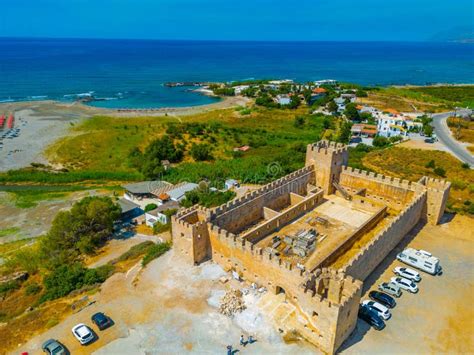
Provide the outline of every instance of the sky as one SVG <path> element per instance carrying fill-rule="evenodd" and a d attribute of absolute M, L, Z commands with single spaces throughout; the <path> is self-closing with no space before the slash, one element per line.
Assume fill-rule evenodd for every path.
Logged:
<path fill-rule="evenodd" d="M 406 41 L 443 40 L 449 37 L 470 36 L 474 31 L 474 0 L 302 0 L 298 1 L 280 0 L 0 0 L 0 37 L 125 38 L 159 39 L 222 40 L 289 40 Z"/>

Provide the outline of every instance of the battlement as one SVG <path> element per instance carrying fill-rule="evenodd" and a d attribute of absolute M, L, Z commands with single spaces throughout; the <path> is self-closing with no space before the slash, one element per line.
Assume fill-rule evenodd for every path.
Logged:
<path fill-rule="evenodd" d="M 320 141 L 308 145 L 308 150 L 322 154 L 338 154 L 343 153 L 348 151 L 348 147 L 344 144 L 326 140 L 320 140 Z"/>
<path fill-rule="evenodd" d="M 430 189 L 433 189 L 443 191 L 450 188 L 451 184 L 451 182 L 441 179 L 433 178 L 425 176 L 423 176 L 418 182 L 418 184 L 422 185 Z"/>
<path fill-rule="evenodd" d="M 314 173 L 312 167 L 304 167 L 281 178 L 267 184 L 260 188 L 250 192 L 239 198 L 234 199 L 222 205 L 215 208 L 210 211 L 210 216 L 211 220 L 215 219 L 215 218 L 224 213 L 241 206 L 254 199 L 264 194 L 274 191 L 274 190 L 287 184 L 291 184 L 293 182 L 297 179 Z"/>
<path fill-rule="evenodd" d="M 385 175 L 354 168 L 345 166 L 343 168 L 342 173 L 345 174 L 364 179 L 367 179 L 397 187 L 410 190 L 415 192 L 415 186 L 417 183 L 412 182 L 408 180 L 387 176 Z"/>
<path fill-rule="evenodd" d="M 391 239 L 392 248 L 388 248 L 389 251 L 398 243 L 418 220 L 417 215 L 422 211 L 422 206 L 426 200 L 427 194 L 428 193 L 424 192 L 416 196 L 402 211 L 369 242 L 351 259 L 347 263 L 343 269 L 344 273 L 348 273 L 350 269 L 359 264 L 364 264 L 367 255 L 379 245 L 385 244 L 388 245 L 387 239 Z M 365 265 L 364 267 L 370 272 L 370 265 Z M 378 263 L 373 262 L 374 266 L 378 265 Z"/>

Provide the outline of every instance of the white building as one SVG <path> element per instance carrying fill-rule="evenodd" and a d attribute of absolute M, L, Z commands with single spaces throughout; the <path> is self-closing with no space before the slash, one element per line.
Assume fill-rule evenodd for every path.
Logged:
<path fill-rule="evenodd" d="M 401 117 L 392 117 L 385 115 L 379 117 L 377 125 L 377 129 L 378 135 L 386 137 L 401 136 L 408 136 L 408 127 L 405 118 Z"/>
<path fill-rule="evenodd" d="M 277 95 L 276 98 L 277 103 L 279 103 L 281 105 L 286 105 L 290 104 L 291 100 L 289 95 Z"/>
<path fill-rule="evenodd" d="M 165 224 L 169 223 L 170 222 L 168 217 L 165 213 L 165 211 L 176 209 L 179 209 L 179 203 L 172 201 L 171 202 L 164 204 L 153 210 L 149 211 L 145 213 L 145 221 L 146 225 L 152 228 L 158 223 Z"/>

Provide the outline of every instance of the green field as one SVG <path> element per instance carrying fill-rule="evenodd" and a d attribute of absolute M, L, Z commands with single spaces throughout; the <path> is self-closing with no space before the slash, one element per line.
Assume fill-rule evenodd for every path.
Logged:
<path fill-rule="evenodd" d="M 48 156 L 53 162 L 63 164 L 70 172 L 51 177 L 59 183 L 75 176 L 80 180 L 80 174 L 99 174 L 108 171 L 103 177 L 119 175 L 125 180 L 136 180 L 140 178 L 139 172 L 131 166 L 128 156 L 131 150 L 137 147 L 143 151 L 151 141 L 164 135 L 170 125 L 179 126 L 186 125 L 185 132 L 174 138 L 176 143 L 183 145 L 185 153 L 183 162 L 169 172 L 164 178 L 172 182 L 186 181 L 198 181 L 204 178 L 215 181 L 231 177 L 250 182 L 261 182 L 280 176 L 303 165 L 306 144 L 320 140 L 324 131 L 324 116 L 307 115 L 308 109 L 303 107 L 296 110 L 287 110 L 260 108 L 254 108 L 250 110 L 234 109 L 217 110 L 180 118 L 168 116 L 156 117 L 118 118 L 110 117 L 93 117 L 74 129 L 74 135 L 59 141 L 48 150 Z M 188 153 L 193 143 L 204 143 L 210 146 L 214 160 L 207 162 L 195 162 Z M 28 181 L 28 175 L 40 174 L 36 172 L 17 172 L 11 175 L 10 182 L 14 179 Z M 233 153 L 234 148 L 249 144 L 251 149 L 244 153 Z M 295 116 L 304 116 L 304 125 L 295 126 Z M 267 165 L 272 164 L 278 167 L 268 173 Z M 8 182 L 8 178 L 0 175 L 0 180 Z M 334 121 L 333 126 L 338 126 Z"/>

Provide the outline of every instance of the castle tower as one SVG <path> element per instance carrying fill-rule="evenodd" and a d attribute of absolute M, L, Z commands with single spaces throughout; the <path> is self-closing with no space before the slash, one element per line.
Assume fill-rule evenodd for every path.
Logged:
<path fill-rule="evenodd" d="M 427 194 L 426 218 L 430 223 L 435 225 L 440 223 L 445 210 L 446 205 L 449 195 L 451 183 L 447 181 L 431 178 L 424 176 L 417 182 L 426 188 Z"/>
<path fill-rule="evenodd" d="M 338 183 L 343 166 L 347 166 L 348 160 L 348 151 L 347 146 L 341 143 L 331 142 L 326 140 L 322 140 L 318 142 L 307 146 L 306 159 L 305 166 L 314 166 L 316 178 L 316 185 L 321 187 L 324 191 L 325 194 L 332 194 L 335 189 L 333 185 L 334 182 Z"/>

